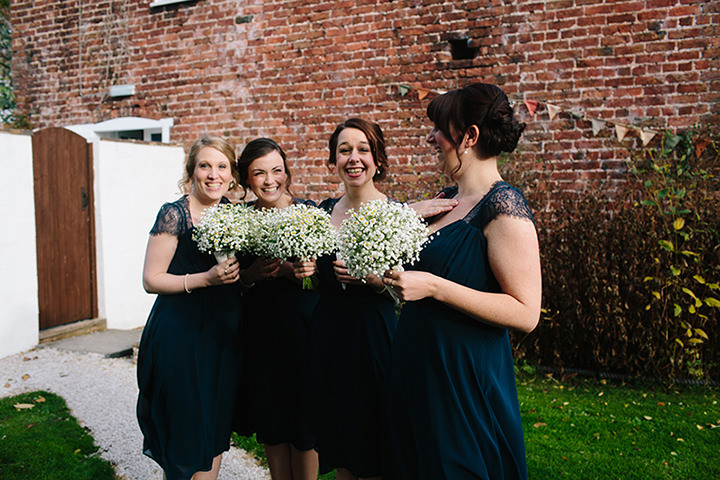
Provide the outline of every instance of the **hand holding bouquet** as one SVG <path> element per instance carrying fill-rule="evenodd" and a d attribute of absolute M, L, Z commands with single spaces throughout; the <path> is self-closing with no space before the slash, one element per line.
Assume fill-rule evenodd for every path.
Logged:
<path fill-rule="evenodd" d="M 247 250 L 249 244 L 253 212 L 246 205 L 224 203 L 205 209 L 200 220 L 193 230 L 192 238 L 197 244 L 200 251 L 213 253 L 219 263 L 233 255 L 237 251 Z"/>
<path fill-rule="evenodd" d="M 342 223 L 338 236 L 338 245 L 339 255 L 345 262 L 350 274 L 361 279 L 372 273 L 381 276 L 388 270 L 403 271 L 403 264 L 411 264 L 418 260 L 420 251 L 429 238 L 429 230 L 415 211 L 405 204 L 380 200 L 374 200 L 363 204 L 357 211 L 349 210 L 350 216 Z"/>
<path fill-rule="evenodd" d="M 319 208 L 302 204 L 295 204 L 283 209 L 271 209 L 263 210 L 258 217 L 255 226 L 255 238 L 251 249 L 256 255 L 284 260 L 293 258 L 302 261 L 307 261 L 332 252 L 336 246 L 335 239 L 336 235 L 328 214 L 323 210 Z M 303 288 L 312 288 L 312 279 L 308 277 L 303 280 Z"/>

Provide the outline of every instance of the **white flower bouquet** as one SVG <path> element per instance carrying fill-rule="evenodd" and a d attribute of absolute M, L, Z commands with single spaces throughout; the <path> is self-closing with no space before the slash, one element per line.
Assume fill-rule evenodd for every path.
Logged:
<path fill-rule="evenodd" d="M 430 237 L 430 232 L 418 214 L 406 204 L 377 200 L 364 203 L 357 211 L 349 210 L 350 216 L 342 222 L 338 237 L 338 257 L 344 260 L 351 276 L 362 279 L 371 274 L 382 276 L 386 270 L 403 271 L 403 264 L 413 264 L 419 257 L 419 253 Z"/>
<path fill-rule="evenodd" d="M 254 230 L 254 238 L 251 251 L 257 255 L 269 258 L 277 258 L 282 260 L 293 259 L 305 261 L 330 253 L 336 249 L 336 233 L 329 216 L 325 211 L 319 208 L 302 204 L 294 204 L 286 208 L 262 210 L 256 219 Z M 303 289 L 312 288 L 312 278 L 305 278 L 303 282 Z"/>
<path fill-rule="evenodd" d="M 192 238 L 197 244 L 200 251 L 213 253 L 219 263 L 233 255 L 237 251 L 247 250 L 250 243 L 252 231 L 251 226 L 253 222 L 252 218 L 254 215 L 252 209 L 242 204 L 231 204 L 227 203 L 210 207 L 204 210 L 200 220 L 193 230 Z"/>

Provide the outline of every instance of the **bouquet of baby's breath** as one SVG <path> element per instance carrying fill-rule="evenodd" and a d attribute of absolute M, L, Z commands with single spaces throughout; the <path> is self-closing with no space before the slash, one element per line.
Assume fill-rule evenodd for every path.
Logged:
<path fill-rule="evenodd" d="M 306 261 L 332 252 L 336 247 L 336 234 L 328 213 L 317 207 L 300 204 L 295 204 L 283 209 L 268 209 L 262 210 L 254 225 L 254 238 L 251 251 L 257 255 L 269 258 L 276 258 L 284 260 L 291 259 Z M 312 288 L 312 282 L 311 278 L 304 278 L 303 283 L 303 288 Z"/>
<path fill-rule="evenodd" d="M 205 209 L 200 220 L 193 230 L 192 238 L 197 244 L 200 251 L 213 253 L 219 263 L 233 255 L 237 251 L 247 250 L 250 243 L 254 213 L 250 208 L 242 204 L 234 204 L 224 203 Z"/>
<path fill-rule="evenodd" d="M 362 279 L 372 273 L 382 276 L 386 270 L 394 270 L 403 271 L 403 264 L 412 264 L 419 258 L 419 254 L 430 235 L 428 228 L 416 212 L 406 204 L 377 200 L 363 203 L 357 211 L 349 210 L 350 216 L 342 222 L 338 236 L 338 257 L 344 260 L 351 276 Z"/>

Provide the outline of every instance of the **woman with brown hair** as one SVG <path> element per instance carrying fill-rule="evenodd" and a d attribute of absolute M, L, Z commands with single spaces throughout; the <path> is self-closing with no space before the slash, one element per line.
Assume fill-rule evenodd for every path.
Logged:
<path fill-rule="evenodd" d="M 322 257 L 315 262 L 296 263 L 296 275 L 303 277 L 317 273 L 320 283 L 320 298 L 311 319 L 308 371 L 309 411 L 319 454 L 321 474 L 337 468 L 337 479 L 380 478 L 382 465 L 380 448 L 381 404 L 381 389 L 397 320 L 393 301 L 385 294 L 382 279 L 374 274 L 362 279 L 351 278 L 344 263 L 333 256 Z M 387 174 L 387 159 L 383 134 L 378 125 L 363 119 L 351 118 L 337 126 L 329 141 L 329 167 L 336 172 L 344 187 L 344 196 L 326 199 L 319 206 L 330 214 L 332 224 L 337 228 L 349 215 L 350 208 L 356 210 L 365 202 L 373 200 L 391 200 L 374 184 Z"/>
<path fill-rule="evenodd" d="M 430 220 L 430 229 L 437 233 L 421 252 L 419 261 L 405 272 L 386 272 L 384 282 L 405 301 L 392 349 L 387 385 L 384 472 L 386 479 L 401 480 L 470 479 L 523 479 L 527 477 L 524 443 L 508 329 L 531 332 L 539 321 L 541 299 L 541 275 L 538 241 L 531 211 L 521 191 L 503 181 L 498 170 L 499 154 L 514 151 L 526 124 L 516 121 L 506 95 L 495 85 L 475 84 L 433 98 L 426 111 L 434 126 L 426 140 L 438 153 L 440 170 L 457 184 L 444 192 L 446 197 L 459 201 L 453 210 Z"/>

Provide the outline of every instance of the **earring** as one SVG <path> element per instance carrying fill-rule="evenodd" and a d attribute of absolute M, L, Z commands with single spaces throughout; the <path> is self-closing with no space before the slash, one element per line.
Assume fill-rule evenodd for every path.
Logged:
<path fill-rule="evenodd" d="M 229 190 L 233 190 L 234 189 L 236 185 L 234 180 L 232 180 L 229 185 Z"/>
<path fill-rule="evenodd" d="M 463 154 L 463 155 L 467 155 L 469 151 L 469 148 L 466 148 L 466 149 Z"/>

